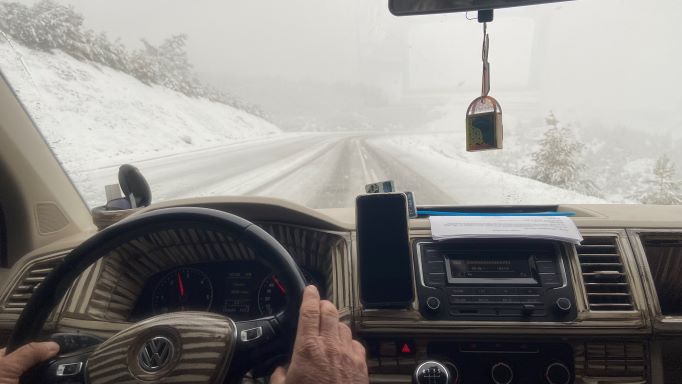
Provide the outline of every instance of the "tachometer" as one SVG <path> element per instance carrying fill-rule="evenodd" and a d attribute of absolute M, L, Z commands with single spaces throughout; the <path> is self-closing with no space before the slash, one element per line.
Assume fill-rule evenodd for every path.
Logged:
<path fill-rule="evenodd" d="M 193 310 L 198 311 L 207 311 L 211 306 L 213 298 L 213 287 L 211 281 L 207 275 L 199 269 L 191 268 L 180 268 L 172 271 L 163 277 L 155 287 L 152 298 L 152 308 L 155 314 L 162 313 Z"/>
<path fill-rule="evenodd" d="M 287 300 L 286 289 L 282 283 L 275 274 L 269 274 L 260 284 L 258 292 L 258 308 L 261 315 L 264 316 L 275 314 L 284 308 Z M 308 284 L 315 284 L 319 289 L 319 284 L 314 280 L 312 276 L 308 271 L 302 270 L 304 278 Z M 320 292 L 324 299 L 324 293 L 320 291 Z"/>

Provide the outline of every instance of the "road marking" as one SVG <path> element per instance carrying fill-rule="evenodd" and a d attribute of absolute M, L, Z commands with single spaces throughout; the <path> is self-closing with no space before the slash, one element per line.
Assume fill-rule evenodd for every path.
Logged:
<path fill-rule="evenodd" d="M 368 157 L 365 149 L 360 143 L 360 139 L 354 139 L 357 149 L 360 155 L 359 156 L 363 173 L 364 179 L 364 183 L 367 184 L 379 181 L 377 176 L 373 169 L 368 168 L 366 161 Z"/>

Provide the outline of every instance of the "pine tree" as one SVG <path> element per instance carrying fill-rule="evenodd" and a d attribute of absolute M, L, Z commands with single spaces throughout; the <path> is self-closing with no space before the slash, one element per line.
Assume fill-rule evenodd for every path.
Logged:
<path fill-rule="evenodd" d="M 667 155 L 663 154 L 657 161 L 653 169 L 653 177 L 648 180 L 649 186 L 640 197 L 640 201 L 645 204 L 660 204 L 665 205 L 682 204 L 682 182 L 675 180 L 675 164 Z"/>
<path fill-rule="evenodd" d="M 72 6 L 66 6 L 58 4 L 51 0 L 41 0 L 31 8 L 32 32 L 34 40 L 35 46 L 40 49 L 48 51 L 55 49 L 60 49 L 77 58 L 83 59 L 86 55 L 85 50 L 86 50 L 84 34 L 82 29 L 83 21 L 83 16 L 77 13 Z"/>
<path fill-rule="evenodd" d="M 33 35 L 30 33 L 31 27 L 31 15 L 30 8 L 22 4 L 14 2 L 8 3 L 0 3 L 0 28 L 9 35 L 23 44 L 30 46 L 27 40 Z"/>
<path fill-rule="evenodd" d="M 186 47 L 187 35 L 182 34 L 172 36 L 163 41 L 158 48 L 158 60 L 161 77 L 160 84 L 189 95 L 194 95 L 196 91 L 191 71 L 192 68 L 186 53 Z"/>
<path fill-rule="evenodd" d="M 587 180 L 583 180 L 582 174 L 586 167 L 579 160 L 585 146 L 574 137 L 573 133 L 569 128 L 560 126 L 559 122 L 551 111 L 546 120 L 549 129 L 543 133 L 543 137 L 540 141 L 540 148 L 531 155 L 533 163 L 529 170 L 529 177 L 545 183 L 560 187 L 594 195 L 598 194 L 594 184 Z"/>
<path fill-rule="evenodd" d="M 159 65 L 159 53 L 157 48 L 150 43 L 143 39 L 142 40 L 143 48 L 134 52 L 131 56 L 130 63 L 131 74 L 144 83 L 149 85 L 152 84 L 161 84 L 161 77 Z"/>

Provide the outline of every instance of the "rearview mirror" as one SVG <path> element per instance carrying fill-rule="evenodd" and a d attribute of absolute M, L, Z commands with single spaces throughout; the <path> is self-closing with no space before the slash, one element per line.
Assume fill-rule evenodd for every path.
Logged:
<path fill-rule="evenodd" d="M 392 13 L 397 16 L 426 14 L 458 12 L 474 11 L 492 9 L 557 2 L 566 0 L 389 0 L 389 8 Z"/>

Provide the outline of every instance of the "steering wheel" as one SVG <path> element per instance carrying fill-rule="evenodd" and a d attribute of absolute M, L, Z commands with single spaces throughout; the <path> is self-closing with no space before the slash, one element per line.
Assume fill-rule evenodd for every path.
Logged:
<path fill-rule="evenodd" d="M 276 273 L 286 288 L 288 299 L 285 307 L 277 314 L 252 320 L 236 322 L 226 316 L 204 312 L 180 312 L 157 315 L 133 324 L 99 344 L 60 355 L 24 376 L 22 382 L 54 383 L 63 381 L 102 384 L 120 382 L 175 382 L 212 383 L 234 382 L 260 363 L 289 351 L 298 320 L 298 314 L 305 283 L 304 277 L 293 259 L 280 243 L 258 226 L 238 216 L 207 208 L 182 207 L 161 209 L 130 217 L 94 235 L 72 251 L 45 279 L 31 297 L 16 324 L 7 346 L 8 353 L 38 337 L 47 318 L 77 278 L 84 270 L 111 251 L 140 235 L 177 228 L 200 228 L 224 234 L 247 245 L 267 267 Z M 72 337 L 85 337 L 75 333 Z"/>

